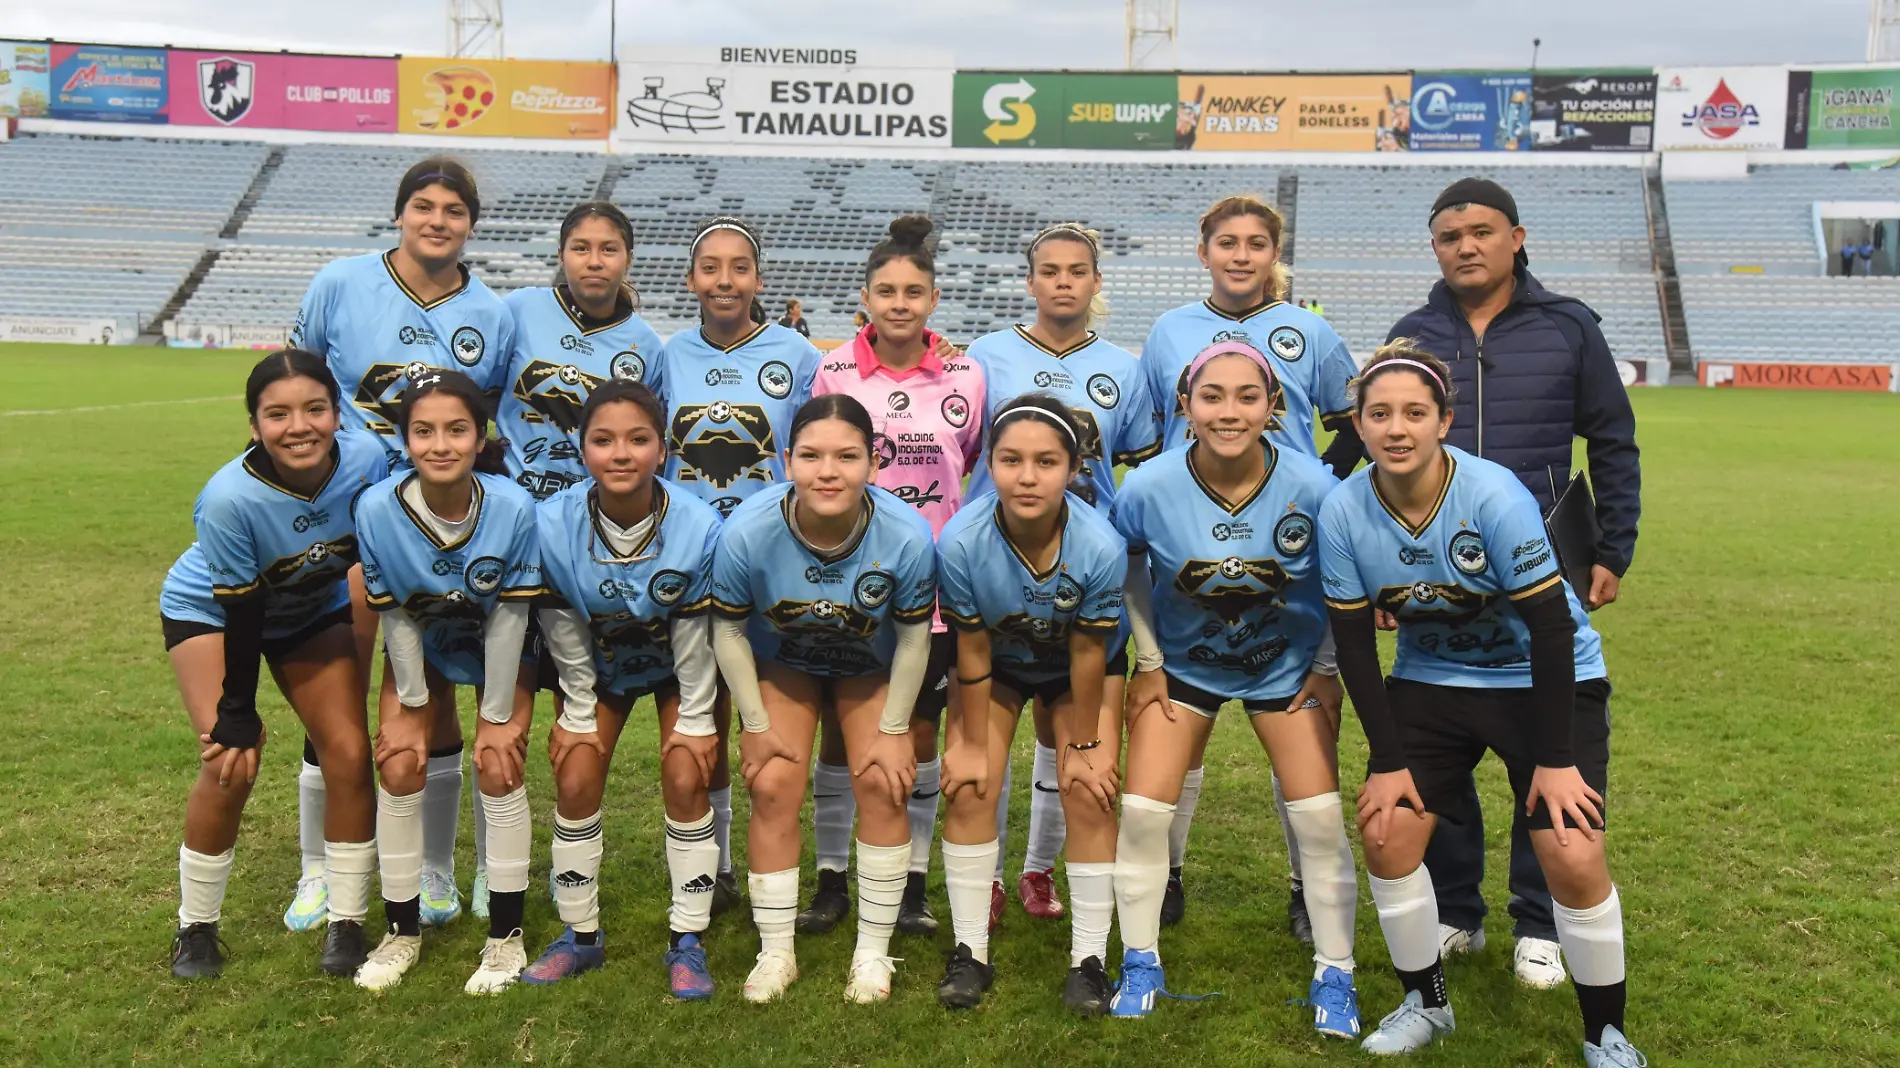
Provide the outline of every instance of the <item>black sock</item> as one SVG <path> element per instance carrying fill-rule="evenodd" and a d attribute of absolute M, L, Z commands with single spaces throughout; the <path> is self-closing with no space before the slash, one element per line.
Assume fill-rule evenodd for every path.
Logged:
<path fill-rule="evenodd" d="M 1609 1025 L 1623 1031 L 1626 999 L 1626 981 L 1604 986 L 1589 986 L 1573 983 L 1583 1018 L 1585 1041 L 1600 1046 L 1604 1028 Z"/>
<path fill-rule="evenodd" d="M 418 936 L 420 932 L 420 896 L 401 902 L 384 900 L 386 922 L 400 935 L 407 936 Z"/>
<path fill-rule="evenodd" d="M 698 934 L 689 932 L 671 931 L 669 935 L 669 949 L 678 949 L 681 941 L 685 937 L 689 934 Z"/>
<path fill-rule="evenodd" d="M 597 927 L 594 931 L 575 931 L 575 940 L 577 945 L 594 946 L 600 944 L 601 932 Z"/>
<path fill-rule="evenodd" d="M 1429 968 L 1416 971 L 1395 970 L 1406 992 L 1418 992 L 1422 997 L 1424 1006 L 1428 1008 L 1443 1008 L 1448 1006 L 1448 995 L 1442 966 L 1442 962 L 1434 962 Z"/>
<path fill-rule="evenodd" d="M 1179 881 L 1182 877 L 1182 866 L 1171 866 L 1169 869 L 1169 879 Z"/>
<path fill-rule="evenodd" d="M 430 750 L 428 756 L 432 759 L 461 754 L 464 750 L 464 743 L 458 742 L 449 746 Z"/>
<path fill-rule="evenodd" d="M 306 735 L 303 753 L 303 763 L 313 766 L 320 766 L 318 754 L 311 739 Z"/>
<path fill-rule="evenodd" d="M 522 926 L 525 909 L 526 891 L 502 892 L 490 890 L 490 938 L 502 938 L 509 937 Z"/>

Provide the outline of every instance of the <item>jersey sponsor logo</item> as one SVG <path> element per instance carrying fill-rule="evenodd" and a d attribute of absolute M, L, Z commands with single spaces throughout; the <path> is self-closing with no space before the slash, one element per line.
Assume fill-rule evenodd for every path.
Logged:
<path fill-rule="evenodd" d="M 1191 559 L 1184 562 L 1175 579 L 1176 588 L 1197 605 L 1230 625 L 1237 623 L 1254 611 L 1275 606 L 1290 578 L 1277 560 L 1249 560 L 1234 555 L 1218 560 Z"/>
<path fill-rule="evenodd" d="M 485 339 L 479 330 L 472 326 L 462 326 L 453 332 L 450 346 L 452 354 L 459 363 L 466 367 L 474 367 L 480 363 L 485 353 Z"/>
<path fill-rule="evenodd" d="M 723 519 L 730 518 L 733 511 L 742 503 L 740 497 L 727 495 L 718 497 L 709 502 L 719 513 Z"/>
<path fill-rule="evenodd" d="M 471 561 L 463 573 L 468 590 L 478 595 L 487 596 L 497 591 L 507 569 L 505 561 L 497 557 L 485 556 Z"/>
<path fill-rule="evenodd" d="M 579 351 L 585 354 L 591 354 L 594 349 L 591 342 L 577 335 L 571 333 L 562 335 L 559 342 L 561 348 L 568 351 Z"/>
<path fill-rule="evenodd" d="M 614 379 L 624 381 L 639 382 L 643 380 L 646 370 L 644 359 L 631 349 L 614 354 L 609 363 L 610 371 Z"/>
<path fill-rule="evenodd" d="M 1527 558 L 1515 564 L 1513 568 L 1513 576 L 1520 576 L 1526 573 L 1534 571 L 1549 563 L 1552 554 L 1548 550 L 1535 556 Z"/>
<path fill-rule="evenodd" d="M 580 476 L 556 471 L 536 470 L 524 470 L 516 479 L 517 484 L 537 500 L 545 500 L 582 480 Z M 558 459 L 560 450 L 557 446 L 555 453 Z"/>
<path fill-rule="evenodd" d="M 431 569 L 434 574 L 440 576 L 447 576 L 455 570 L 456 563 L 453 558 L 439 557 L 431 563 Z"/>
<path fill-rule="evenodd" d="M 762 406 L 715 401 L 710 404 L 683 405 L 675 415 L 671 434 L 673 450 L 681 457 L 682 465 L 679 475 L 680 482 L 705 481 L 722 490 L 742 480 L 772 481 L 769 463 L 776 451 L 775 436 Z"/>
<path fill-rule="evenodd" d="M 313 512 L 301 514 L 295 517 L 292 522 L 293 530 L 299 533 L 304 533 L 314 526 L 319 526 L 329 523 L 330 515 L 327 510 L 318 510 Z"/>
<path fill-rule="evenodd" d="M 1432 564 L 1435 560 L 1435 556 L 1429 548 L 1421 546 L 1402 546 L 1397 553 L 1400 563 L 1407 566 L 1419 566 Z"/>
<path fill-rule="evenodd" d="M 432 346 L 437 343 L 437 338 L 429 327 L 418 327 L 411 325 L 403 325 L 398 332 L 399 342 L 405 345 L 417 345 Z"/>
<path fill-rule="evenodd" d="M 941 413 L 946 422 L 955 428 L 960 429 L 967 425 L 970 415 L 969 401 L 960 394 L 953 393 L 943 400 L 941 407 Z"/>
<path fill-rule="evenodd" d="M 714 387 L 739 385 L 744 377 L 740 371 L 731 367 L 715 367 L 708 370 L 704 378 L 705 385 Z"/>
<path fill-rule="evenodd" d="M 598 587 L 599 594 L 604 598 L 611 599 L 617 599 L 623 596 L 622 585 L 612 578 L 606 578 L 601 581 Z"/>
<path fill-rule="evenodd" d="M 1252 540 L 1252 528 L 1250 524 L 1242 522 L 1216 522 L 1210 529 L 1210 534 L 1214 540 L 1223 542 L 1231 540 Z"/>
<path fill-rule="evenodd" d="M 1188 652 L 1189 660 L 1200 665 L 1222 671 L 1245 675 L 1259 675 L 1268 669 L 1283 655 L 1290 644 L 1290 639 L 1282 634 L 1276 634 L 1265 642 L 1237 652 L 1224 651 L 1207 645 L 1193 645 Z"/>
<path fill-rule="evenodd" d="M 1088 396 L 1103 409 L 1114 409 L 1120 401 L 1120 387 L 1110 375 L 1099 373 L 1089 377 L 1086 386 Z"/>
<path fill-rule="evenodd" d="M 1057 370 L 1039 370 L 1031 377 L 1036 387 L 1043 389 L 1070 390 L 1074 385 L 1074 378 L 1065 371 Z"/>
<path fill-rule="evenodd" d="M 880 621 L 876 617 L 848 603 L 824 598 L 809 601 L 779 600 L 763 613 L 769 622 L 787 635 L 812 640 L 827 638 L 868 640 L 876 631 Z"/>
<path fill-rule="evenodd" d="M 1534 538 L 1524 542 L 1513 548 L 1511 556 L 1514 561 L 1526 555 L 1538 554 L 1547 548 L 1547 540 L 1543 538 Z"/>
<path fill-rule="evenodd" d="M 515 399 L 526 407 L 521 419 L 527 424 L 548 423 L 568 434 L 576 433 L 580 423 L 580 415 L 589 394 L 605 381 L 584 372 L 574 365 L 535 360 L 529 363 L 515 382 L 512 392 Z"/>
<path fill-rule="evenodd" d="M 1483 573 L 1487 566 L 1487 555 L 1480 536 L 1475 531 L 1465 530 L 1457 533 L 1450 540 L 1448 551 L 1452 563 L 1462 573 L 1475 576 Z"/>
<path fill-rule="evenodd" d="M 1420 581 L 1412 584 L 1382 587 L 1374 598 L 1374 606 L 1404 620 L 1427 620 L 1440 623 L 1459 624 L 1475 619 L 1485 611 L 1493 599 L 1482 593 L 1465 589 L 1458 585 Z"/>
<path fill-rule="evenodd" d="M 794 377 L 791 369 L 785 362 L 774 360 L 766 363 L 760 368 L 757 378 L 758 387 L 766 394 L 774 399 L 781 400 L 789 396 L 793 389 Z"/>
<path fill-rule="evenodd" d="M 904 485 L 891 488 L 891 492 L 900 500 L 921 510 L 925 505 L 943 503 L 944 497 L 940 490 L 941 481 L 933 479 L 928 487 L 920 487 L 912 485 Z"/>
<path fill-rule="evenodd" d="M 1290 325 L 1283 325 L 1274 328 L 1268 335 L 1268 347 L 1272 353 L 1288 363 L 1295 362 L 1302 358 L 1306 350 L 1306 339 L 1301 331 Z"/>
<path fill-rule="evenodd" d="M 1066 613 L 1075 611 L 1079 607 L 1082 597 L 1082 591 L 1079 585 L 1065 573 L 1057 579 L 1052 605 L 1056 611 Z"/>
<path fill-rule="evenodd" d="M 994 632 L 1005 640 L 1031 645 L 1042 645 L 1056 643 L 1067 637 L 1068 621 L 1053 619 L 1024 612 L 1016 612 L 1005 616 L 994 624 Z M 1058 647 L 1034 652 L 1029 659 L 1030 663 L 1052 663 L 1066 658 L 1066 648 Z"/>
<path fill-rule="evenodd" d="M 904 391 L 898 390 L 890 393 L 887 399 L 887 404 L 891 412 L 904 412 L 908 410 L 912 398 Z"/>
<path fill-rule="evenodd" d="M 690 581 L 688 576 L 679 570 L 664 569 L 655 572 L 648 584 L 648 595 L 654 602 L 663 607 L 671 607 L 678 603 L 687 591 Z"/>
<path fill-rule="evenodd" d="M 1310 518 L 1298 512 L 1289 512 L 1275 525 L 1274 536 L 1276 545 L 1284 556 L 1290 557 L 1297 556 L 1304 551 L 1312 541 L 1313 531 L 1313 524 Z"/>
<path fill-rule="evenodd" d="M 670 664 L 670 634 L 666 619 L 642 619 L 629 610 L 589 618 L 589 630 L 593 638 L 596 655 L 612 668 L 617 677 L 625 679 L 668 668 Z M 622 586 L 620 600 L 632 600 L 638 592 Z"/>
<path fill-rule="evenodd" d="M 854 597 L 858 604 L 870 611 L 875 611 L 883 606 L 888 600 L 895 588 L 895 578 L 890 573 L 880 570 L 872 570 L 860 575 L 854 585 Z"/>
<path fill-rule="evenodd" d="M 300 552 L 271 562 L 260 569 L 260 581 L 274 594 L 284 594 L 302 591 L 314 586 L 326 586 L 341 577 L 358 556 L 356 536 L 352 533 L 332 540 L 315 542 Z M 229 576 L 229 569 L 212 568 L 217 572 Z"/>

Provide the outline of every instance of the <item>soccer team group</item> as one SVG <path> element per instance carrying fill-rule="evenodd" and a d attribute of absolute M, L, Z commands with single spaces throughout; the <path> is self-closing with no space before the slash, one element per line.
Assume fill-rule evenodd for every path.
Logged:
<path fill-rule="evenodd" d="M 256 705 L 261 660 L 302 722 L 302 880 L 285 922 L 323 931 L 321 970 L 387 989 L 420 964 L 422 930 L 460 915 L 453 854 L 466 748 L 474 750 L 477 871 L 471 907 L 490 927 L 470 994 L 561 981 L 604 964 L 598 884 L 607 769 L 633 706 L 649 695 L 657 709 L 670 903 L 667 979 L 677 998 L 713 996 L 703 940 L 714 914 L 741 902 L 729 855 L 731 714 L 750 809 L 747 894 L 761 946 L 743 996 L 771 1002 L 798 978 L 794 934 L 829 931 L 853 906 L 845 871 L 856 868 L 857 941 L 843 995 L 861 1004 L 889 997 L 893 931 L 936 932 L 924 885 L 938 828 L 954 945 L 937 992 L 946 1007 L 975 1007 L 993 981 L 1012 737 L 1027 705 L 1038 749 L 1031 845 L 1019 891 L 1029 912 L 1073 924 L 1063 1004 L 1082 1015 L 1147 1016 L 1166 995 L 1159 933 L 1184 910 L 1181 856 L 1216 713 L 1238 701 L 1274 768 L 1275 800 L 1295 874 L 1289 926 L 1314 949 L 1308 997 L 1317 1030 L 1384 1054 L 1418 1050 L 1453 1030 L 1433 880 L 1422 859 L 1438 818 L 1467 818 L 1469 772 L 1487 748 L 1501 756 L 1549 889 L 1592 1066 L 1641 1063 L 1624 1036 L 1623 921 L 1604 846 L 1609 687 L 1600 643 L 1552 548 L 1537 504 L 1511 470 L 1443 443 L 1451 421 L 1450 370 L 1422 348 L 1397 340 L 1359 367 L 1324 319 L 1286 303 L 1279 214 L 1251 196 L 1220 200 L 1199 223 L 1210 296 L 1159 318 L 1139 358 L 1089 330 L 1104 309 L 1097 237 L 1077 224 L 1043 229 L 1025 248 L 1036 320 L 956 347 L 926 325 L 938 299 L 929 220 L 897 219 L 864 268 L 865 329 L 829 354 L 764 316 L 758 297 L 770 265 L 760 234 L 737 217 L 699 228 L 682 269 L 702 322 L 663 343 L 640 317 L 627 276 L 635 233 L 611 203 L 578 204 L 563 221 L 555 284 L 496 297 L 460 261 L 481 206 L 471 174 L 439 156 L 410 168 L 396 194 L 397 248 L 329 263 L 312 282 L 287 347 L 256 364 L 244 389 L 253 442 L 208 480 L 192 511 L 197 539 L 166 576 L 160 606 L 166 646 L 203 755 L 187 806 L 174 975 L 218 976 L 225 960 L 217 929 L 241 814 L 266 740 Z M 1371 893 L 1405 999 L 1363 1037 L 1353 972 L 1357 871 L 1341 797 L 1336 738 L 1348 692 L 1372 750 L 1356 811 Z M 563 932 L 533 961 L 523 946 L 533 835 L 524 772 L 535 694 L 554 692 L 551 898 Z M 1451 204 L 1464 241 L 1510 244 L 1512 227 L 1492 207 Z M 800 912 L 801 810 L 814 793 L 819 892 Z M 386 933 L 372 948 L 366 933 L 372 873 L 379 876 Z M 372 732 L 366 705 L 379 628 L 385 664 Z M 477 689 L 472 745 L 455 707 L 455 686 Z M 1375 630 L 1397 626 L 1397 660 L 1382 671 Z M 1066 865 L 1066 905 L 1048 878 L 1058 849 Z M 1314 416 L 1339 435 L 1321 462 Z M 1110 927 L 1124 948 L 1111 978 Z"/>

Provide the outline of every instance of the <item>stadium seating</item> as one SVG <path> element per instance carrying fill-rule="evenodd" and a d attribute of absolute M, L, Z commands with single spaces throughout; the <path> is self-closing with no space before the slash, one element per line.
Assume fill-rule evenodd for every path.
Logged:
<path fill-rule="evenodd" d="M 1892 362 L 1900 330 L 1900 279 L 1888 277 L 1808 278 L 1738 275 L 1683 275 L 1681 281 L 1685 311 L 1697 361 L 1852 362 Z"/>

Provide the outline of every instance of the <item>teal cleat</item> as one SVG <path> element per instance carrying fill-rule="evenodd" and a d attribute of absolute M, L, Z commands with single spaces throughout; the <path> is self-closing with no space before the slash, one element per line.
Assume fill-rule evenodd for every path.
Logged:
<path fill-rule="evenodd" d="M 313 930 L 325 924 L 328 919 L 327 894 L 327 882 L 323 865 L 313 865 L 305 868 L 297 886 L 296 894 L 284 915 L 285 926 L 292 932 L 301 932 Z"/>
<path fill-rule="evenodd" d="M 1409 991 L 1399 1007 L 1382 1019 L 1378 1028 L 1364 1040 L 1361 1047 L 1365 1052 L 1383 1055 L 1408 1054 L 1432 1045 L 1441 1035 L 1450 1033 L 1455 1026 L 1452 1010 L 1448 1006 L 1441 1008 L 1426 1008 L 1418 991 Z"/>
<path fill-rule="evenodd" d="M 425 870 L 421 875 L 420 920 L 423 927 L 443 927 L 457 919 L 463 910 L 458 888 L 449 874 L 436 870 Z"/>
<path fill-rule="evenodd" d="M 488 878 L 486 869 L 477 869 L 471 893 L 470 909 L 476 917 L 485 920 L 489 919 L 490 909 Z"/>
<path fill-rule="evenodd" d="M 1601 1042 L 1597 1044 L 1585 1042 L 1583 1046 L 1584 1060 L 1587 1068 L 1646 1068 L 1648 1061 L 1626 1038 L 1618 1029 L 1612 1026 L 1606 1026 L 1601 1036 Z"/>

